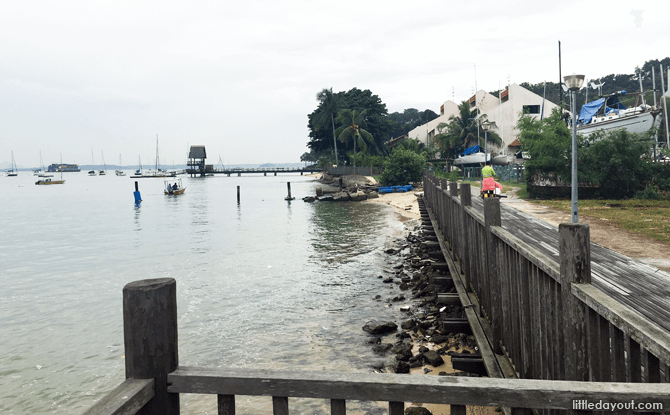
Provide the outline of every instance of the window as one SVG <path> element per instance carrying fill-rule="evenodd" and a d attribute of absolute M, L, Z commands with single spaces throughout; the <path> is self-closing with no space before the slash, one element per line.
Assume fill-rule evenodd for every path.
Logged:
<path fill-rule="evenodd" d="M 540 105 L 524 105 L 523 108 L 523 113 L 526 114 L 539 114 L 540 112 Z"/>

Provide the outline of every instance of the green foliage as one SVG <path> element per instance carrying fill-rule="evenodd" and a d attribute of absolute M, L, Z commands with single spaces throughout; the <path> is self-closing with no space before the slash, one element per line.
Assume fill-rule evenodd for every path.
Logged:
<path fill-rule="evenodd" d="M 365 152 L 369 150 L 368 143 L 374 147 L 375 143 L 373 137 L 368 131 L 363 128 L 366 123 L 366 110 L 361 111 L 344 109 L 338 112 L 337 120 L 341 125 L 335 132 L 337 139 L 346 144 L 351 140 L 353 143 L 353 165 L 356 166 L 356 150 L 357 144 L 360 151 Z"/>
<path fill-rule="evenodd" d="M 659 190 L 658 186 L 653 185 L 648 183 L 644 190 L 638 191 L 635 195 L 635 199 L 650 200 L 661 200 L 662 198 L 661 194 Z"/>
<path fill-rule="evenodd" d="M 536 179 L 547 179 L 553 174 L 557 174 L 563 182 L 569 183 L 571 176 L 571 133 L 562 119 L 560 111 L 556 108 L 550 116 L 541 120 L 528 116 L 522 116 L 519 120 L 516 127 L 520 132 L 518 137 L 525 151 L 529 153 L 530 159 L 525 161 L 526 172 L 525 176 L 528 183 L 532 183 Z"/>
<path fill-rule="evenodd" d="M 580 171 L 579 178 L 593 184 L 599 183 L 601 194 L 609 198 L 620 198 L 631 197 L 638 191 L 644 189 L 646 183 L 650 182 L 652 175 L 652 163 L 641 157 L 648 152 L 651 145 L 650 140 L 645 136 L 631 133 L 623 129 L 618 129 L 604 134 L 600 133 L 590 136 L 595 142 L 588 148 L 582 148 L 579 154 L 580 163 L 579 167 Z"/>
<path fill-rule="evenodd" d="M 409 108 L 404 110 L 402 113 L 396 112 L 389 114 L 388 117 L 392 122 L 393 130 L 390 137 L 396 138 L 406 134 L 413 129 L 420 125 L 426 124 L 439 116 L 429 108 L 423 111 L 419 111 L 413 108 Z"/>
<path fill-rule="evenodd" d="M 432 139 L 442 153 L 442 157 L 447 157 L 454 158 L 466 148 L 478 144 L 484 146 L 483 140 L 485 136 L 488 143 L 501 145 L 502 141 L 498 135 L 494 132 L 490 130 L 486 135 L 480 127 L 481 122 L 486 120 L 486 116 L 480 116 L 480 120 L 474 119 L 477 115 L 476 109 L 471 111 L 469 101 L 463 101 L 459 106 L 459 115 L 451 116 L 448 124 L 441 123 L 437 126 L 438 134 Z"/>
<path fill-rule="evenodd" d="M 418 182 L 422 180 L 423 171 L 426 161 L 425 157 L 418 154 L 412 151 L 400 147 L 394 148 L 390 156 L 386 160 L 384 164 L 384 170 L 380 178 L 382 185 L 403 185 L 412 182 Z"/>
<path fill-rule="evenodd" d="M 393 128 L 392 121 L 388 119 L 386 106 L 377 95 L 373 95 L 369 90 L 361 90 L 354 88 L 346 92 L 333 93 L 333 97 L 337 104 L 338 111 L 335 115 L 339 114 L 339 109 L 347 109 L 359 112 L 366 110 L 366 124 L 365 129 L 373 136 L 373 142 L 368 144 L 369 152 L 373 154 L 389 154 L 384 143 L 390 138 Z M 325 102 L 320 101 L 318 107 L 308 117 L 309 138 L 308 147 L 316 151 L 330 150 L 334 148 L 332 126 L 327 128 L 324 120 L 329 118 L 331 113 L 326 106 Z M 346 144 L 337 144 L 338 152 L 345 153 L 353 150 L 354 140 L 347 140 Z M 336 130 L 343 125 L 335 117 L 332 121 Z"/>
<path fill-rule="evenodd" d="M 358 153 L 356 157 L 356 166 L 375 167 L 382 167 L 387 157 L 382 156 L 366 154 L 362 153 Z M 349 154 L 349 164 L 353 165 L 353 154 Z"/>

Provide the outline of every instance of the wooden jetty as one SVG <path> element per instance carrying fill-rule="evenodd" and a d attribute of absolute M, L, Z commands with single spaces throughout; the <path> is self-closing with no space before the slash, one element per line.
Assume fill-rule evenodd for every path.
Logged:
<path fill-rule="evenodd" d="M 180 393 L 216 394 L 218 414 L 235 414 L 235 395 L 267 396 L 272 402 L 274 415 L 289 414 L 289 398 L 330 399 L 332 415 L 346 414 L 346 400 L 387 401 L 390 415 L 404 415 L 405 402 L 450 404 L 452 414 L 465 415 L 467 406 L 500 406 L 506 414 L 555 413 L 559 410 L 577 413 L 589 409 L 581 404 L 604 402 L 621 405 L 616 412 L 663 412 L 670 408 L 670 333 L 660 322 L 665 316 L 651 305 L 663 295 L 653 292 L 664 285 L 653 273 L 640 271 L 653 285 L 642 279 L 634 291 L 616 298 L 613 277 L 630 271 L 634 266 L 621 270 L 609 268 L 608 259 L 620 267 L 626 262 L 616 256 L 603 256 L 590 244 L 587 224 L 562 224 L 552 238 L 530 217 L 506 224 L 501 221 L 514 215 L 501 208 L 499 199 L 472 200 L 469 184 L 448 183 L 443 179 L 424 176 L 424 198 L 420 200 L 423 226 L 433 230 L 446 262 L 438 265 L 450 270 L 449 286 L 453 285 L 479 347 L 489 378 L 364 373 L 306 372 L 189 367 L 178 366 L 176 283 L 174 279 L 143 280 L 128 284 L 123 291 L 124 336 L 127 380 L 84 413 L 89 414 L 178 414 Z M 454 295 L 442 297 L 446 303 L 454 303 Z M 608 273 L 595 272 L 602 266 Z M 638 406 L 623 407 L 634 401 Z"/>
<path fill-rule="evenodd" d="M 228 176 L 235 175 L 240 176 L 243 174 L 258 174 L 262 173 L 265 177 L 270 173 L 277 177 L 277 173 L 300 173 L 301 176 L 305 173 L 309 174 L 323 171 L 323 169 L 315 167 L 304 167 L 288 168 L 284 167 L 260 168 L 228 168 L 216 169 L 208 165 L 204 170 L 199 168 L 191 168 L 186 169 L 186 173 L 192 176 L 196 176 L 217 175 L 224 174 Z"/>

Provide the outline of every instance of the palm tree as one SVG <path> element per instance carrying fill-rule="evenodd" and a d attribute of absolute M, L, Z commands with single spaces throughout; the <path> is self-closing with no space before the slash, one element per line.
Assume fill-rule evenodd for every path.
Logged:
<path fill-rule="evenodd" d="M 316 96 L 321 110 L 315 116 L 313 121 L 316 128 L 325 127 L 329 120 L 332 127 L 336 166 L 338 163 L 338 159 L 335 130 L 334 121 L 334 117 L 338 110 L 337 96 L 333 94 L 332 87 L 329 89 L 323 88 Z"/>
<path fill-rule="evenodd" d="M 338 139 L 348 145 L 349 138 L 353 139 L 354 145 L 354 170 L 356 166 L 356 143 L 358 142 L 362 149 L 367 149 L 366 142 L 374 143 L 373 135 L 361 127 L 365 122 L 366 110 L 358 111 L 357 110 L 343 109 L 338 112 L 337 121 L 342 124 L 337 130 L 335 134 L 337 135 Z"/>
<path fill-rule="evenodd" d="M 445 152 L 449 151 L 453 156 L 461 150 L 476 144 L 481 144 L 479 141 L 481 123 L 487 119 L 485 114 L 477 116 L 476 110 L 471 110 L 470 105 L 468 101 L 464 101 L 458 106 L 460 114 L 449 117 L 449 124 L 442 123 L 438 125 L 438 130 L 447 130 L 435 136 L 435 141 L 439 142 L 441 148 Z M 498 135 L 493 132 L 489 131 L 487 142 L 498 145 L 503 142 Z"/>

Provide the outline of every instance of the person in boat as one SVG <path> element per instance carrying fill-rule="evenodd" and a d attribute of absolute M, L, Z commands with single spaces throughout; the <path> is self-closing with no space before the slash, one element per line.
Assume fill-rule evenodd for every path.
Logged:
<path fill-rule="evenodd" d="M 502 188 L 500 184 L 496 182 L 494 178 L 495 172 L 492 166 L 487 165 L 482 168 L 482 184 L 480 192 L 484 198 L 484 195 L 491 195 L 502 192 Z M 500 188 L 500 192 L 495 191 Z"/>
<path fill-rule="evenodd" d="M 177 191 L 178 190 L 178 186 L 177 183 L 175 183 L 172 188 L 173 191 Z"/>

